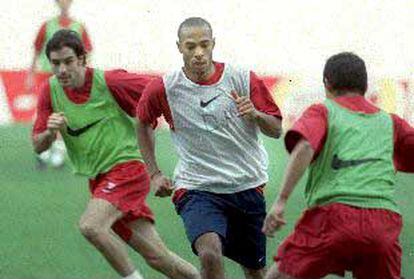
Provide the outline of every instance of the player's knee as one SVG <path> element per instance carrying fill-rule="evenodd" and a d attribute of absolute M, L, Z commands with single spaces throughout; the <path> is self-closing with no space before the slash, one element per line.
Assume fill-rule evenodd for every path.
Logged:
<path fill-rule="evenodd" d="M 200 249 L 199 248 L 198 255 L 199 257 L 204 266 L 215 265 L 221 262 L 222 255 L 222 251 L 216 247 L 204 247 Z"/>
<path fill-rule="evenodd" d="M 201 262 L 205 265 L 216 264 L 220 262 L 222 257 L 222 248 L 221 241 L 218 235 L 210 233 L 201 236 L 197 239 L 195 243 L 195 247 Z"/>
<path fill-rule="evenodd" d="M 96 225 L 86 221 L 80 221 L 79 225 L 79 229 L 83 236 L 89 240 L 97 240 L 102 233 L 103 233 L 102 228 Z"/>
<path fill-rule="evenodd" d="M 300 279 L 298 278 L 292 277 L 286 274 L 278 272 L 274 272 L 276 273 L 267 273 L 264 278 L 265 279 Z"/>
<path fill-rule="evenodd" d="M 253 269 L 243 268 L 244 272 L 246 276 L 246 278 L 263 279 L 264 279 L 265 275 L 265 270 L 264 268 L 258 269 Z"/>
<path fill-rule="evenodd" d="M 166 260 L 166 255 L 165 255 L 161 252 L 152 252 L 141 255 L 144 257 L 144 258 L 147 264 L 153 268 L 158 270 L 162 268 L 166 263 L 165 258 Z"/>

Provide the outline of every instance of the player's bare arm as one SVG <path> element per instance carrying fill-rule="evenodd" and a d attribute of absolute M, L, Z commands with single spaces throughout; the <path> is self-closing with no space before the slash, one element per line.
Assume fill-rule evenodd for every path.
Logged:
<path fill-rule="evenodd" d="M 310 164 L 314 156 L 314 150 L 308 141 L 301 139 L 292 151 L 282 183 L 280 192 L 268 214 L 264 222 L 263 231 L 268 237 L 273 237 L 275 232 L 283 226 L 286 222 L 284 218 L 284 209 L 290 195 Z"/>
<path fill-rule="evenodd" d="M 137 120 L 137 135 L 139 147 L 144 160 L 147 166 L 148 170 L 151 180 L 151 188 L 153 189 L 156 196 L 163 197 L 170 196 L 173 189 L 171 180 L 164 176 L 157 164 L 155 154 L 154 132 L 150 124 L 147 124 Z"/>
<path fill-rule="evenodd" d="M 33 141 L 34 148 L 35 152 L 39 154 L 48 149 L 56 138 L 57 132 L 65 127 L 67 122 L 65 117 L 63 113 L 59 112 L 60 113 L 53 113 L 49 116 L 47 124 L 47 129 L 43 132 L 39 134 L 34 136 Z"/>
<path fill-rule="evenodd" d="M 240 116 L 250 121 L 256 122 L 260 129 L 262 133 L 267 136 L 275 138 L 279 138 L 281 134 L 281 120 L 271 115 L 266 114 L 257 110 L 254 106 L 253 102 L 251 101 L 249 97 L 245 96 L 239 96 L 237 92 L 233 91 L 231 95 L 236 103 L 238 111 Z"/>

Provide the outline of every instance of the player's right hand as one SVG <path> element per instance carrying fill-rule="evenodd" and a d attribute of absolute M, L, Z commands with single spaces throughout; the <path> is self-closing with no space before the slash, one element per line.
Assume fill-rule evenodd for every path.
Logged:
<path fill-rule="evenodd" d="M 171 180 L 163 175 L 160 171 L 159 173 L 158 173 L 151 177 L 151 186 L 154 191 L 155 196 L 162 197 L 166 197 L 171 195 L 173 191 L 173 188 Z"/>
<path fill-rule="evenodd" d="M 275 232 L 281 228 L 282 226 L 286 224 L 286 220 L 284 218 L 284 214 L 285 202 L 278 200 L 272 207 L 265 218 L 263 226 L 262 231 L 265 235 L 269 237 L 273 237 L 275 236 Z"/>
<path fill-rule="evenodd" d="M 67 121 L 63 113 L 61 112 L 57 112 L 59 113 L 53 113 L 49 116 L 47 124 L 47 129 L 53 134 L 67 126 Z"/>

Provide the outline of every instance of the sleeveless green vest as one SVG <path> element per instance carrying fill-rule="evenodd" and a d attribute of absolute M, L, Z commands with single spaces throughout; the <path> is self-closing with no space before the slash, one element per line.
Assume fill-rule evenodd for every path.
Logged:
<path fill-rule="evenodd" d="M 59 23 L 59 17 L 57 17 L 50 20 L 46 23 L 46 31 L 44 44 L 38 59 L 37 66 L 38 66 L 38 70 L 44 72 L 52 72 L 51 66 L 49 61 L 46 55 L 46 47 L 47 43 L 57 31 L 61 30 L 62 28 Z M 74 21 L 70 24 L 69 29 L 77 32 L 81 37 L 82 27 L 81 23 Z"/>
<path fill-rule="evenodd" d="M 75 173 L 90 177 L 94 177 L 109 170 L 115 165 L 122 162 L 141 159 L 138 149 L 137 144 L 134 121 L 122 110 L 114 99 L 106 84 L 103 71 L 94 69 L 92 88 L 89 100 L 83 104 L 76 104 L 69 100 L 60 84 L 54 75 L 49 80 L 51 91 L 51 99 L 54 112 L 63 112 L 68 120 L 68 127 L 62 134 Z"/>
<path fill-rule="evenodd" d="M 318 157 L 311 165 L 305 192 L 306 203 L 310 207 L 332 203 L 342 203 L 364 208 L 381 208 L 399 212 L 394 199 L 395 182 L 396 174 L 393 163 L 393 125 L 391 117 L 383 111 L 373 114 L 365 114 L 351 111 L 328 99 L 325 103 L 328 110 L 328 127 L 326 143 Z"/>

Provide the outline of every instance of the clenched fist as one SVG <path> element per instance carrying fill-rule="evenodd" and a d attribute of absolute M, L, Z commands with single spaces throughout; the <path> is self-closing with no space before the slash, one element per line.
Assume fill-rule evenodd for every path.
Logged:
<path fill-rule="evenodd" d="M 52 134 L 56 134 L 59 130 L 61 130 L 66 127 L 67 123 L 67 119 L 66 118 L 62 112 L 57 112 L 59 113 L 53 113 L 49 116 L 47 124 L 47 128 Z"/>

